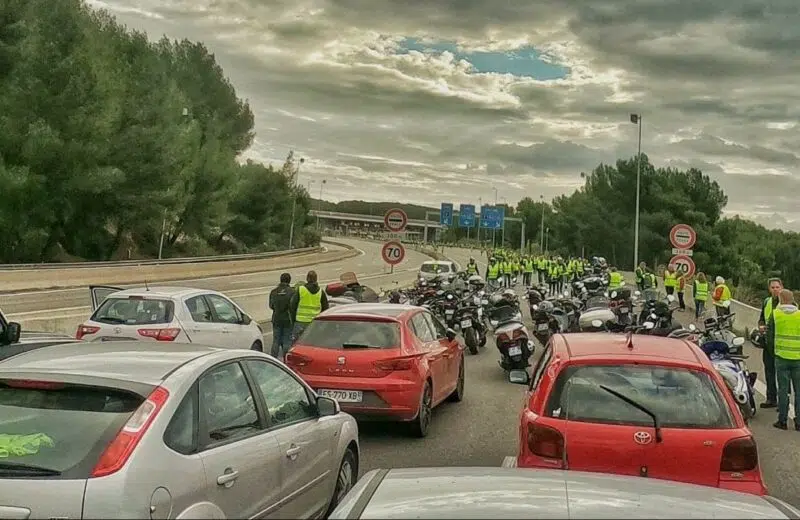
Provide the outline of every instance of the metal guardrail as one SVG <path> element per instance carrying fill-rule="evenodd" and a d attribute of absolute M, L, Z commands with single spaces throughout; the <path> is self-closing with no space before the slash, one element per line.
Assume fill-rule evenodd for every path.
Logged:
<path fill-rule="evenodd" d="M 109 267 L 117 267 L 151 265 L 185 264 L 198 263 L 222 262 L 240 260 L 255 260 L 320 252 L 322 247 L 310 247 L 282 251 L 228 255 L 222 255 L 199 257 L 189 257 L 168 259 L 107 261 L 93 262 L 20 264 L 0 264 L 0 271 L 55 269 L 92 268 Z"/>

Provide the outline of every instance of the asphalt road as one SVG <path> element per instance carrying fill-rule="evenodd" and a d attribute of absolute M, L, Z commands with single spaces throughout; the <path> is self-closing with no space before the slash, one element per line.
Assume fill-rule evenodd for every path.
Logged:
<path fill-rule="evenodd" d="M 376 468 L 442 466 L 500 466 L 505 456 L 516 454 L 518 417 L 523 403 L 525 387 L 508 383 L 497 362 L 498 355 L 491 339 L 477 356 L 467 356 L 466 387 L 465 399 L 460 403 L 444 403 L 435 410 L 430 433 L 426 439 L 409 438 L 402 428 L 392 423 L 361 423 L 362 473 Z M 759 410 L 759 414 L 753 419 L 752 429 L 759 445 L 762 469 L 771 494 L 800 508 L 800 432 L 775 430 L 771 425 L 775 418 L 773 410 Z M 467 250 L 451 249 L 445 252 L 453 260 L 465 265 L 470 254 Z M 752 355 L 748 362 L 753 370 L 762 372 L 760 356 Z M 472 252 L 482 266 L 478 252 Z"/>

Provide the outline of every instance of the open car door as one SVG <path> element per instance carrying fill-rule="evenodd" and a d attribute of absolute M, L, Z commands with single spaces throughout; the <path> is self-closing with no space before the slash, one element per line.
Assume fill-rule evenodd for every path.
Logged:
<path fill-rule="evenodd" d="M 92 308 L 93 313 L 103 302 L 108 296 L 114 293 L 124 290 L 124 289 L 118 287 L 104 286 L 89 286 L 91 296 Z"/>

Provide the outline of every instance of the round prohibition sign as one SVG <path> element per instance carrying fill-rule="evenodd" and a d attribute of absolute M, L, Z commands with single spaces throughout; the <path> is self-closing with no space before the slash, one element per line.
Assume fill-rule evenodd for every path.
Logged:
<path fill-rule="evenodd" d="M 695 230 L 691 226 L 684 224 L 676 224 L 671 230 L 669 236 L 671 244 L 676 248 L 683 249 L 692 249 L 696 243 L 697 237 Z"/>
<path fill-rule="evenodd" d="M 384 217 L 384 224 L 387 229 L 392 232 L 404 232 L 408 223 L 408 216 L 403 210 L 394 208 L 387 211 Z"/>
<path fill-rule="evenodd" d="M 393 266 L 402 262 L 405 256 L 405 248 L 399 241 L 388 241 L 383 246 L 381 252 L 383 260 L 388 264 Z"/>
<path fill-rule="evenodd" d="M 690 277 L 694 275 L 696 270 L 696 266 L 692 258 L 686 255 L 676 255 L 670 259 L 669 265 L 675 268 L 675 271 L 681 275 L 686 277 Z"/>

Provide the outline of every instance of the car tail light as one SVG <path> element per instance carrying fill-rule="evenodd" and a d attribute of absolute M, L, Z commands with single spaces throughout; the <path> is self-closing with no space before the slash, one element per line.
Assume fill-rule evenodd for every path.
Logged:
<path fill-rule="evenodd" d="M 76 339 L 81 340 L 84 336 L 93 334 L 97 333 L 100 329 L 100 327 L 81 324 L 83 325 L 79 325 L 75 335 Z"/>
<path fill-rule="evenodd" d="M 155 339 L 158 341 L 174 341 L 180 333 L 182 329 L 177 328 L 151 329 L 138 329 L 138 335 L 145 337 Z"/>
<path fill-rule="evenodd" d="M 380 370 L 390 372 L 411 370 L 415 367 L 415 363 L 423 354 L 416 354 L 414 355 L 392 358 L 376 361 L 374 362 L 374 366 Z"/>
<path fill-rule="evenodd" d="M 562 459 L 564 454 L 564 438 L 561 432 L 551 427 L 539 424 L 534 422 L 528 424 L 527 431 L 527 440 L 528 448 L 532 454 L 542 457 L 552 459 Z"/>
<path fill-rule="evenodd" d="M 55 390 L 64 388 L 65 384 L 57 382 L 40 381 L 30 380 L 5 380 L 1 382 L 8 387 L 22 389 L 47 390 Z"/>
<path fill-rule="evenodd" d="M 753 470 L 758 467 L 758 455 L 756 441 L 750 436 L 731 440 L 726 443 L 723 450 L 720 471 L 727 472 L 740 472 Z"/>
<path fill-rule="evenodd" d="M 137 409 L 100 456 L 99 460 L 90 476 L 95 478 L 105 476 L 115 473 L 123 467 L 169 397 L 169 392 L 162 387 L 157 387 Z"/>
<path fill-rule="evenodd" d="M 290 366 L 294 366 L 299 367 L 305 366 L 311 363 L 312 359 L 311 358 L 294 352 L 290 350 L 285 357 L 285 363 Z"/>

